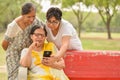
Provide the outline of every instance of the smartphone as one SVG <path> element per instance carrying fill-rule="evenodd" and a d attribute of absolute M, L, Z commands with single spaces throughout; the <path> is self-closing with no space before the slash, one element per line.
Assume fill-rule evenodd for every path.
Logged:
<path fill-rule="evenodd" d="M 44 51 L 43 56 L 44 57 L 50 57 L 50 56 L 52 53 L 52 51 Z"/>

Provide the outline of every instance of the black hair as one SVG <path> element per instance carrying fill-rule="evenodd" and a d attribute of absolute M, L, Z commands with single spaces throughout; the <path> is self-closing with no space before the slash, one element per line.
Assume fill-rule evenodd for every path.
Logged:
<path fill-rule="evenodd" d="M 37 25 L 33 26 L 30 32 L 30 35 L 33 35 L 36 29 L 38 29 L 42 28 L 44 30 L 45 34 L 45 36 L 47 36 L 47 32 L 45 28 L 45 24 L 42 23 L 41 25 Z"/>
<path fill-rule="evenodd" d="M 26 2 L 28 3 L 24 3 L 22 7 L 21 14 L 24 15 L 29 13 L 33 10 L 37 11 L 36 10 L 36 7 L 30 2 Z"/>
<path fill-rule="evenodd" d="M 48 20 L 52 17 L 54 16 L 57 20 L 61 20 L 62 15 L 62 11 L 58 8 L 56 7 L 52 7 L 48 9 L 46 16 L 47 20 Z"/>

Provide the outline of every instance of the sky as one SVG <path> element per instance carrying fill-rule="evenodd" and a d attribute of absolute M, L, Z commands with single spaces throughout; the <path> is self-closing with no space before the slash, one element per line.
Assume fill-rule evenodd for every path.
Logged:
<path fill-rule="evenodd" d="M 51 7 L 56 5 L 50 5 L 50 0 L 42 0 L 41 4 L 43 8 L 42 9 L 43 12 L 47 12 L 47 10 Z M 94 12 L 98 12 L 96 8 L 93 6 L 92 6 L 88 8 L 83 4 L 81 2 L 80 6 L 81 4 L 81 10 L 87 12 L 91 11 Z M 55 6 L 60 8 L 61 6 L 62 5 L 57 5 Z M 75 7 L 74 5 L 73 8 L 77 9 L 76 5 Z M 38 1 L 40 0 L 35 0 Z"/>
<path fill-rule="evenodd" d="M 41 5 L 43 7 L 42 10 L 43 12 L 47 12 L 47 10 L 51 7 L 56 5 L 51 5 L 50 2 L 50 0 L 42 0 Z M 55 6 L 60 8 L 60 5 L 57 5 Z M 35 0 L 38 2 L 40 0 Z"/>

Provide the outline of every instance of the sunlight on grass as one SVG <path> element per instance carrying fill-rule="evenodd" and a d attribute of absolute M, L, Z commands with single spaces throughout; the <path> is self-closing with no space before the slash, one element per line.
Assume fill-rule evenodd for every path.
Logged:
<path fill-rule="evenodd" d="M 100 38 L 104 39 L 107 39 L 107 33 L 100 33 L 92 32 L 84 33 L 85 32 L 81 33 L 81 38 L 95 38 L 102 39 Z M 120 34 L 118 33 L 111 33 L 112 38 L 115 39 L 120 39 Z"/>

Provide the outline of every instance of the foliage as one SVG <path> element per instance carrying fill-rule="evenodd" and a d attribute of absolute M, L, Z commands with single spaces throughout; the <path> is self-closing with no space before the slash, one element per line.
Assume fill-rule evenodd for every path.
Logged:
<path fill-rule="evenodd" d="M 120 13 L 116 14 L 117 15 L 113 18 L 113 22 L 110 24 L 114 27 L 120 27 Z"/>
<path fill-rule="evenodd" d="M 76 29 L 76 30 L 80 29 L 81 32 L 86 31 L 90 32 L 90 31 L 94 32 L 98 31 L 96 32 L 105 32 L 108 30 L 105 28 L 106 24 L 105 26 L 102 20 L 98 14 L 99 13 L 95 13 L 91 12 L 88 18 L 86 20 L 85 17 L 88 13 L 89 12 L 80 11 L 79 19 L 80 17 L 81 21 L 79 22 L 78 22 L 79 20 L 77 19 L 78 17 L 76 17 L 75 13 L 71 10 L 73 5 L 78 5 L 78 3 L 82 1 L 83 3 L 81 4 L 85 4 L 87 7 L 91 7 L 89 6 L 93 4 L 97 4 L 99 3 L 95 2 L 97 0 L 72 0 L 66 1 L 64 2 L 64 0 L 51 0 L 51 1 L 55 2 L 51 4 L 60 4 L 64 7 L 66 7 L 68 11 L 64 11 L 64 8 L 63 11 L 63 18 L 66 19 L 71 22 Z M 0 24 L 0 32 L 2 28 L 6 28 L 7 24 L 9 23 L 15 18 L 20 15 L 20 12 L 21 6 L 24 2 L 31 1 L 36 4 L 37 8 L 37 14 L 38 18 L 39 18 L 44 21 L 45 21 L 45 13 L 41 12 L 42 5 L 41 7 L 40 5 L 42 0 L 37 0 L 40 2 L 36 3 L 35 0 L 18 0 L 20 1 L 12 0 L 0 0 L 0 16 L 1 14 L 0 19 L 1 17 Z M 110 26 L 111 32 L 120 32 L 120 30 L 119 26 L 120 26 L 119 20 L 120 15 L 119 15 L 120 13 L 119 13 L 115 15 L 114 14 L 113 18 L 110 23 L 111 27 Z M 103 2 L 105 4 L 104 0 L 99 0 L 102 1 L 98 4 L 101 4 L 101 7 Z M 107 18 L 107 17 L 104 12 L 103 15 L 106 20 Z M 81 24 L 81 29 L 78 27 L 78 23 Z M 62 2 L 65 3 L 66 2 L 66 4 L 63 4 L 62 3 Z M 113 5 L 114 3 L 112 2 L 111 4 Z M 118 1 L 117 5 L 119 3 Z M 76 4 L 73 4 L 74 2 Z M 117 0 L 113 0 L 115 1 Z M 71 3 L 72 1 L 73 3 Z M 75 11 L 77 11 L 76 9 Z"/>
<path fill-rule="evenodd" d="M 76 30 L 77 28 L 78 34 L 79 32 L 79 36 L 80 38 L 81 28 L 82 30 L 82 25 L 88 17 L 90 14 L 90 12 L 87 13 L 89 14 L 84 15 L 84 11 L 81 10 L 82 5 L 83 7 L 82 2 L 84 2 L 88 5 L 90 5 L 88 1 L 84 0 L 73 0 L 65 1 L 67 0 L 62 0 L 62 7 L 65 8 L 71 8 L 76 17 L 77 21 L 77 25 L 78 23 Z M 77 9 L 72 7 L 75 6 L 77 7 Z"/>
<path fill-rule="evenodd" d="M 103 21 L 106 26 L 107 31 L 108 35 L 108 39 L 112 39 L 111 35 L 110 24 L 113 17 L 117 12 L 118 11 L 118 7 L 120 4 L 120 0 L 94 0 L 93 5 L 95 5 L 95 6 L 98 10 L 99 13 Z"/>
<path fill-rule="evenodd" d="M 0 16 L 1 14 L 0 19 L 1 17 L 0 23 L 4 23 L 2 24 L 0 24 L 0 26 L 6 27 L 6 26 L 8 23 L 10 21 L 15 18 L 15 17 L 19 15 L 20 11 L 20 4 L 21 4 L 26 0 L 20 0 L 22 1 L 16 0 L 18 1 L 14 0 L 6 0 L 4 3 L 4 0 L 1 0 L 0 5 L 1 5 L 0 8 L 1 8 L 0 11 Z M 14 2 L 14 6 L 13 4 Z"/>
<path fill-rule="evenodd" d="M 21 15 L 21 5 L 23 5 L 23 3 L 27 2 L 31 2 L 35 3 L 37 7 L 39 10 L 37 10 L 37 14 L 38 12 L 40 16 L 40 12 L 41 8 L 40 4 L 36 3 L 35 0 L 7 0 L 3 1 L 5 0 L 0 0 L 0 16 L 1 14 L 0 19 L 1 19 L 0 22 L 0 27 L 2 28 L 6 28 L 8 23 L 10 23 L 10 21 L 11 21 L 17 17 L 17 16 Z"/>

